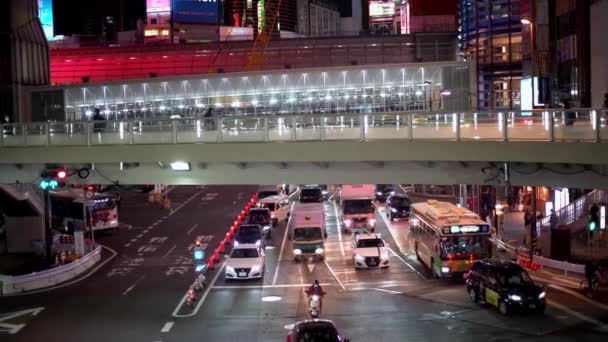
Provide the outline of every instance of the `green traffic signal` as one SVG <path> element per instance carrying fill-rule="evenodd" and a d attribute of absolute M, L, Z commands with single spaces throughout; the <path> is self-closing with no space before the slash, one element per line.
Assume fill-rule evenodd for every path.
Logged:
<path fill-rule="evenodd" d="M 54 190 L 58 188 L 59 187 L 59 183 L 57 180 L 53 179 L 47 180 L 48 179 L 44 179 L 40 181 L 39 184 L 40 189 L 45 190 Z"/>
<path fill-rule="evenodd" d="M 594 231 L 597 229 L 597 225 L 595 221 L 590 221 L 588 227 L 589 231 L 593 232 Z"/>

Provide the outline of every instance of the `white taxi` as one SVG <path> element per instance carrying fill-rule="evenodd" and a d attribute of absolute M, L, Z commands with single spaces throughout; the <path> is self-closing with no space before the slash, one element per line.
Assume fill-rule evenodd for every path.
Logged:
<path fill-rule="evenodd" d="M 389 254 L 388 245 L 382 238 L 380 234 L 356 234 L 353 239 L 353 262 L 355 269 L 370 268 L 377 268 L 375 267 L 385 268 L 389 267 Z"/>
<path fill-rule="evenodd" d="M 242 244 L 238 246 L 235 246 L 227 260 L 225 270 L 225 280 L 236 279 L 260 279 L 264 277 L 265 263 L 265 258 L 264 251 L 254 244 Z"/>
<path fill-rule="evenodd" d="M 278 222 L 287 220 L 290 207 L 289 198 L 284 195 L 278 195 L 276 196 L 271 196 L 258 200 L 257 207 L 268 208 L 270 212 L 273 226 L 277 226 Z"/>

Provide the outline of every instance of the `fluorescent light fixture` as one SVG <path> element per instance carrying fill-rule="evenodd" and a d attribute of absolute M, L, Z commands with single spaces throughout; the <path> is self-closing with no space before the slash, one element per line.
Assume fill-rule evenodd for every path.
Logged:
<path fill-rule="evenodd" d="M 526 18 L 522 18 L 521 17 L 520 22 L 525 25 L 529 25 L 533 23 L 528 19 Z"/>
<path fill-rule="evenodd" d="M 423 94 L 422 91 L 418 90 L 416 91 L 415 92 L 416 97 L 417 96 L 421 96 Z"/>
<path fill-rule="evenodd" d="M 197 103 L 196 106 L 197 108 L 201 108 L 206 106 L 205 105 L 201 103 Z"/>
<path fill-rule="evenodd" d="M 175 162 L 170 163 L 172 170 L 177 171 L 190 171 L 191 167 L 189 162 L 177 161 Z"/>
<path fill-rule="evenodd" d="M 440 94 L 443 96 L 450 96 L 452 94 L 451 90 L 447 89 L 443 89 L 445 90 L 442 90 Z"/>
<path fill-rule="evenodd" d="M 166 107 L 161 105 L 159 108 L 161 111 L 166 109 Z"/>
<path fill-rule="evenodd" d="M 257 106 L 259 103 L 257 99 L 253 99 L 251 102 L 251 103 L 253 106 Z"/>
<path fill-rule="evenodd" d="M 182 104 L 178 105 L 179 110 L 180 109 L 183 109 L 185 106 Z"/>
<path fill-rule="evenodd" d="M 275 98 L 271 98 L 270 100 L 270 104 L 276 104 L 277 103 L 277 99 Z"/>
<path fill-rule="evenodd" d="M 92 115 L 92 111 L 91 110 L 87 110 L 86 109 L 85 114 L 88 116 Z"/>
<path fill-rule="evenodd" d="M 236 108 L 240 107 L 240 102 L 238 101 L 233 101 L 232 103 L 232 107 Z"/>

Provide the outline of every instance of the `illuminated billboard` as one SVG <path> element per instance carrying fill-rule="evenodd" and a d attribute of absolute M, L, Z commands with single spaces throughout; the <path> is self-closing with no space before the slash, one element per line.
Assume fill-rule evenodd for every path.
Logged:
<path fill-rule="evenodd" d="M 54 34 L 53 10 L 52 5 L 52 0 L 38 0 L 39 12 L 39 18 L 41 22 L 43 30 L 48 41 L 53 40 Z"/>
<path fill-rule="evenodd" d="M 218 0 L 172 0 L 172 8 L 173 12 L 172 15 L 174 22 L 185 23 L 197 23 L 218 24 Z"/>
<path fill-rule="evenodd" d="M 392 19 L 395 13 L 395 3 L 391 1 L 386 2 L 380 1 L 369 1 L 369 15 L 370 19 L 381 18 Z"/>
<path fill-rule="evenodd" d="M 171 10 L 171 0 L 146 0 L 146 12 L 149 13 L 157 13 L 170 12 Z"/>

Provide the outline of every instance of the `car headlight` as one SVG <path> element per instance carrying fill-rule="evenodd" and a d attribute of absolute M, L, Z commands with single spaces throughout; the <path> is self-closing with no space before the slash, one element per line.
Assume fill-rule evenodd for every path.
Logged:
<path fill-rule="evenodd" d="M 255 243 L 255 244 L 257 247 L 261 246 L 261 240 L 257 240 Z"/>
<path fill-rule="evenodd" d="M 294 255 L 301 255 L 302 253 L 303 252 L 299 249 L 294 249 L 293 252 Z"/>
<path fill-rule="evenodd" d="M 371 219 L 370 218 L 369 223 L 371 226 L 375 226 L 376 224 L 376 219 Z"/>
<path fill-rule="evenodd" d="M 260 269 L 261 268 L 257 265 L 255 266 L 253 266 L 250 271 L 250 274 L 259 273 Z"/>
<path fill-rule="evenodd" d="M 233 267 L 229 266 L 226 266 L 226 273 L 235 274 L 236 274 L 236 273 Z"/>
<path fill-rule="evenodd" d="M 324 253 L 324 249 L 322 248 L 318 248 L 315 250 L 315 254 L 319 254 L 319 255 Z"/>
<path fill-rule="evenodd" d="M 275 214 L 273 213 L 271 213 L 271 218 L 274 219 L 275 218 Z"/>
<path fill-rule="evenodd" d="M 545 294 L 546 295 L 544 291 L 540 293 L 538 297 L 540 299 L 541 299 L 545 298 Z"/>
<path fill-rule="evenodd" d="M 392 212 L 396 213 L 398 210 L 394 208 L 390 208 L 391 212 Z"/>
<path fill-rule="evenodd" d="M 381 192 L 377 192 L 376 195 L 381 196 L 382 196 L 383 193 Z"/>
<path fill-rule="evenodd" d="M 345 226 L 349 227 L 350 225 L 351 227 L 352 221 L 349 219 L 345 219 L 344 222 Z"/>
<path fill-rule="evenodd" d="M 450 267 L 444 266 L 441 267 L 441 272 L 444 273 L 449 273 L 450 271 Z"/>
<path fill-rule="evenodd" d="M 513 301 L 521 301 L 521 296 L 513 294 L 511 295 L 509 295 L 509 299 Z"/>
<path fill-rule="evenodd" d="M 364 261 L 364 257 L 358 254 L 355 254 L 355 260 L 360 261 Z"/>
<path fill-rule="evenodd" d="M 264 227 L 263 225 L 263 230 L 266 231 L 270 229 L 270 226 L 269 225 L 265 225 Z"/>
<path fill-rule="evenodd" d="M 238 247 L 240 243 L 239 242 L 235 240 L 234 243 L 234 247 Z"/>
<path fill-rule="evenodd" d="M 389 257 L 388 251 L 383 251 L 380 256 L 382 260 L 387 260 Z"/>
<path fill-rule="evenodd" d="M 323 195 L 327 195 L 329 193 L 325 190 L 323 190 L 322 193 Z"/>

